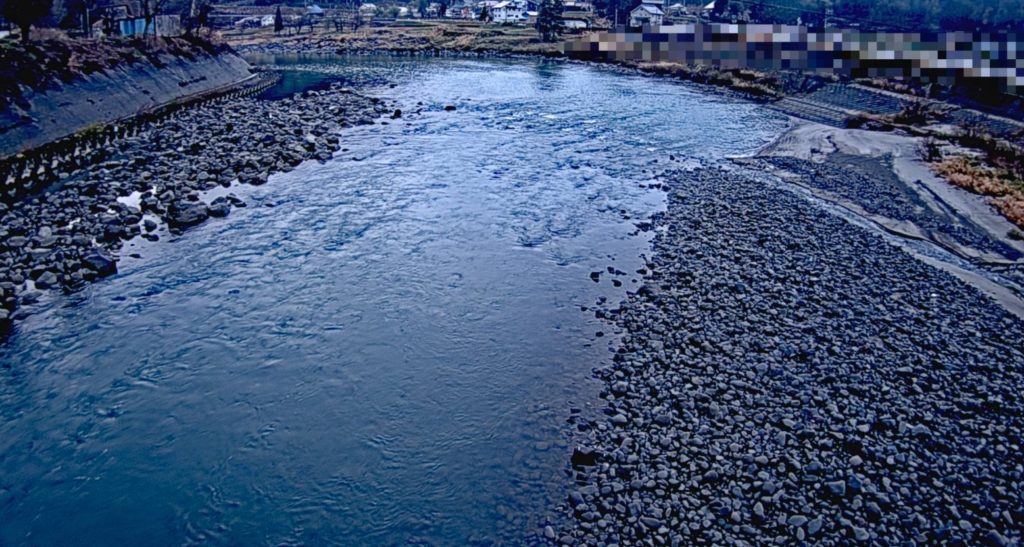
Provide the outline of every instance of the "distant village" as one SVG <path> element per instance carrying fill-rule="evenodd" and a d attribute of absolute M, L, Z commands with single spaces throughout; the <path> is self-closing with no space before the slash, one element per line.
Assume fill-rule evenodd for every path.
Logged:
<path fill-rule="evenodd" d="M 355 10 L 361 24 L 385 24 L 402 19 L 471 20 L 499 25 L 532 26 L 536 23 L 540 8 L 539 0 L 453 0 L 449 3 L 431 2 L 420 7 L 379 4 L 367 2 L 361 3 Z M 644 0 L 633 9 L 613 16 L 599 12 L 590 0 L 568 0 L 562 3 L 561 28 L 567 32 L 609 28 L 622 25 L 637 27 L 706 20 L 715 2 L 674 2 L 666 7 L 664 0 Z M 243 10 L 232 10 L 227 6 L 219 6 L 213 16 L 216 26 L 223 28 L 234 26 L 239 28 L 268 27 L 274 25 L 274 14 L 249 15 Z M 287 8 L 285 18 L 293 26 L 331 18 L 334 10 L 313 4 L 305 8 Z"/>
<path fill-rule="evenodd" d="M 968 5 L 939 3 L 923 11 L 903 3 L 878 0 L 769 0 L 411 0 L 0 0 L 0 39 L 18 32 L 17 21 L 31 19 L 30 24 L 43 28 L 61 29 L 72 36 L 176 36 L 201 27 L 231 32 L 271 27 L 289 34 L 317 28 L 338 31 L 351 30 L 367 25 L 382 27 L 416 21 L 475 21 L 482 24 L 530 27 L 554 26 L 560 34 L 627 27 L 634 29 L 701 22 L 781 24 L 819 28 L 837 28 L 887 32 L 944 31 L 1002 31 L 1019 29 L 1024 22 L 1016 0 L 995 0 Z M 554 18 L 543 6 L 554 3 Z M 904 17 L 909 9 L 916 18 Z"/>
<path fill-rule="evenodd" d="M 279 10 L 285 30 L 296 31 L 321 25 L 343 30 L 364 25 L 384 26 L 406 20 L 471 20 L 496 25 L 535 26 L 540 9 L 540 0 L 452 0 L 448 2 L 421 2 L 417 5 L 363 2 L 342 7 L 312 3 L 302 6 L 268 4 L 258 5 L 208 4 L 198 0 L 199 9 L 204 10 L 201 25 L 220 30 L 238 30 L 273 27 Z M 605 29 L 621 26 L 640 27 L 706 20 L 715 3 L 676 1 L 667 7 L 664 0 L 644 0 L 631 10 L 613 14 L 604 13 L 588 0 L 566 0 L 561 5 L 560 28 L 566 33 Z M 177 36 L 187 32 L 188 14 L 166 13 L 173 10 L 153 11 L 153 0 L 98 0 L 81 14 L 76 22 L 81 32 L 94 37 L 111 36 Z M 0 39 L 12 30 L 0 20 Z M 192 1 L 193 18 L 197 2 Z"/>

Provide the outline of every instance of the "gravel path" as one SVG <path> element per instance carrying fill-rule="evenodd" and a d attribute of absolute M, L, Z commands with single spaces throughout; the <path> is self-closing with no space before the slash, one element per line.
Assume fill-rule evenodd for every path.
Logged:
<path fill-rule="evenodd" d="M 168 233 L 178 233 L 209 218 L 228 215 L 232 208 L 247 205 L 232 194 L 203 202 L 203 191 L 240 184 L 263 185 L 271 173 L 290 170 L 307 159 L 327 160 L 341 145 L 338 131 L 347 126 L 372 123 L 388 109 L 383 102 L 335 86 L 327 90 L 304 93 L 283 101 L 267 101 L 250 98 L 186 109 L 132 137 L 115 142 L 97 153 L 106 160 L 62 177 L 63 185 L 9 206 L 0 202 L 0 338 L 23 304 L 33 303 L 46 290 L 73 290 L 94 279 L 116 272 L 117 253 L 126 241 L 140 236 L 153 241 Z M 138 206 L 119 200 L 137 192 Z"/>
<path fill-rule="evenodd" d="M 1024 324 L 970 286 L 916 260 L 877 235 L 844 222 L 787 191 L 725 171 L 702 169 L 670 175 L 668 210 L 653 222 L 658 232 L 643 286 L 616 309 L 602 304 L 595 312 L 611 321 L 621 336 L 612 366 L 597 371 L 604 383 L 605 415 L 591 422 L 578 417 L 580 445 L 571 457 L 577 488 L 569 493 L 561 524 L 542 531 L 551 542 L 587 544 L 754 544 L 803 542 L 829 545 L 861 542 L 1006 545 L 1020 540 L 1024 516 L 1021 446 L 1024 406 L 1019 395 L 1024 387 Z"/>

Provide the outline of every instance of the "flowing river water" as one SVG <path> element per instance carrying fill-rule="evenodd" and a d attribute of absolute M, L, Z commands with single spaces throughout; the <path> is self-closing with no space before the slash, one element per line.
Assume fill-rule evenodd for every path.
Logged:
<path fill-rule="evenodd" d="M 234 188 L 250 205 L 169 240 L 128 246 L 118 276 L 39 304 L 0 349 L 0 545 L 345 544 L 447 544 L 519 542 L 564 493 L 569 409 L 597 398 L 589 371 L 606 360 L 613 332 L 582 309 L 601 297 L 619 300 L 639 276 L 624 276 L 622 287 L 590 281 L 590 273 L 612 267 L 631 273 L 640 268 L 649 242 L 635 225 L 663 206 L 656 173 L 669 157 L 711 159 L 751 152 L 779 133 L 788 122 L 770 111 L 689 85 L 584 65 L 538 61 L 349 58 L 264 58 L 291 69 L 268 98 L 338 78 L 395 101 L 405 114 L 397 121 L 345 130 L 342 151 L 326 163 L 308 162 L 260 187 Z"/>

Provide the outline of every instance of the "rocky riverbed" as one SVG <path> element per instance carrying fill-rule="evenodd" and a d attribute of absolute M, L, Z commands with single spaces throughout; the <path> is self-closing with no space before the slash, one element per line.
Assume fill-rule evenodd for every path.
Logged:
<path fill-rule="evenodd" d="M 567 495 L 562 522 L 542 530 L 551 543 L 608 545 L 808 543 L 830 545 L 855 543 L 1008 545 L 1020 540 L 1024 506 L 1020 453 L 1024 411 L 1019 394 L 1024 386 L 1023 322 L 959 279 L 917 260 L 876 233 L 852 225 L 784 189 L 735 171 L 704 168 L 668 174 L 668 210 L 655 219 L 654 253 L 642 271 L 643 285 L 619 305 L 600 304 L 592 311 L 619 335 L 612 364 L 596 371 L 604 383 L 602 416 L 572 415 L 580 441 L 571 458 L 575 488 Z"/>
<path fill-rule="evenodd" d="M 37 301 L 44 290 L 74 290 L 88 281 L 115 273 L 118 253 L 125 241 L 138 237 L 156 240 L 246 205 L 245 201 L 226 191 L 214 199 L 205 199 L 207 191 L 239 184 L 262 185 L 271 173 L 286 171 L 307 160 L 328 160 L 342 145 L 338 131 L 347 126 L 373 123 L 389 109 L 384 102 L 335 85 L 326 90 L 306 92 L 282 101 L 267 101 L 252 98 L 219 102 L 185 110 L 101 151 L 105 161 L 63 176 L 59 186 L 11 205 L 0 204 L 0 332 L 8 328 L 20 305 Z"/>

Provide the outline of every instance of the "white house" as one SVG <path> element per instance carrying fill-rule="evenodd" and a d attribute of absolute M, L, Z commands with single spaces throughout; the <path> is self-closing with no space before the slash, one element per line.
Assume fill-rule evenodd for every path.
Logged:
<path fill-rule="evenodd" d="M 664 13 L 662 9 L 663 4 L 663 0 L 642 0 L 642 4 L 633 9 L 630 13 L 630 26 L 634 27 L 651 26 L 659 26 L 663 23 Z"/>
<path fill-rule="evenodd" d="M 527 20 L 526 7 L 526 2 L 521 0 L 505 0 L 493 5 L 489 9 L 492 22 L 502 24 L 500 23 L 520 24 Z"/>

